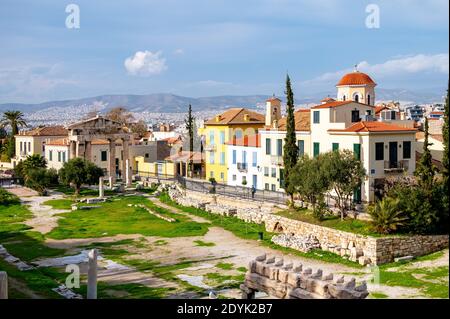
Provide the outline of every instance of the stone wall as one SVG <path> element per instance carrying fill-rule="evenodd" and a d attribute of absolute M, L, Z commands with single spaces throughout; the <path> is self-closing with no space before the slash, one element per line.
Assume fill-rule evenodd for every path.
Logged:
<path fill-rule="evenodd" d="M 449 247 L 449 236 L 423 236 L 371 237 L 342 231 L 291 219 L 273 214 L 276 210 L 274 205 L 236 199 L 190 191 L 182 191 L 172 188 L 168 191 L 172 199 L 182 205 L 200 208 L 212 213 L 228 216 L 234 216 L 242 220 L 259 224 L 264 223 L 267 231 L 273 233 L 280 233 L 295 236 L 314 236 L 318 241 L 322 250 L 331 252 L 363 265 L 372 264 L 377 265 L 394 261 L 396 257 L 425 255 Z"/>
<path fill-rule="evenodd" d="M 251 299 L 255 298 L 255 292 L 260 291 L 281 299 L 365 299 L 368 295 L 367 286 L 364 281 L 357 287 L 355 277 L 345 281 L 343 277 L 336 277 L 332 274 L 324 274 L 322 270 L 318 269 L 313 272 L 311 268 L 305 267 L 301 264 L 295 266 L 291 263 L 285 264 L 283 259 L 276 261 L 274 257 L 269 257 L 262 255 L 251 261 L 244 282 L 241 286 L 242 294 L 242 299 Z"/>

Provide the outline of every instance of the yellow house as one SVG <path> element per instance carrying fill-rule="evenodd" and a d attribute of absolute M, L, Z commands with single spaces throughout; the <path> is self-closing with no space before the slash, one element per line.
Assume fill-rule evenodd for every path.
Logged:
<path fill-rule="evenodd" d="M 232 108 L 216 116 L 205 123 L 201 133 L 204 137 L 205 165 L 207 179 L 213 178 L 220 183 L 227 183 L 227 177 L 228 167 L 227 158 L 227 143 L 231 140 L 253 135 L 257 134 L 259 129 L 263 128 L 265 124 L 265 116 L 256 112 L 243 108 Z"/>

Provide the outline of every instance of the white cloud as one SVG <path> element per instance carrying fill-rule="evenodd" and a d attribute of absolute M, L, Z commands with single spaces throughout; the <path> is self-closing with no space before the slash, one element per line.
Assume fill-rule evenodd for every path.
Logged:
<path fill-rule="evenodd" d="M 449 53 L 443 53 L 441 54 L 430 55 L 422 54 L 397 57 L 378 64 L 371 64 L 367 61 L 363 61 L 358 64 L 358 69 L 363 72 L 367 73 L 375 79 L 386 78 L 394 79 L 403 76 L 415 74 L 431 73 L 438 74 L 449 74 Z M 343 75 L 352 71 L 352 67 L 334 72 L 325 73 L 313 79 L 301 82 L 304 85 L 318 85 L 325 82 L 337 82 Z"/>
<path fill-rule="evenodd" d="M 176 55 L 182 55 L 184 54 L 184 50 L 181 48 L 179 48 L 173 51 L 175 52 L 172 52 Z"/>
<path fill-rule="evenodd" d="M 125 67 L 129 74 L 134 75 L 139 75 L 143 76 L 154 75 L 159 74 L 163 72 L 168 68 L 166 64 L 166 59 L 162 57 L 162 52 L 158 51 L 154 53 L 150 51 L 137 51 L 132 57 L 128 57 L 124 63 Z"/>

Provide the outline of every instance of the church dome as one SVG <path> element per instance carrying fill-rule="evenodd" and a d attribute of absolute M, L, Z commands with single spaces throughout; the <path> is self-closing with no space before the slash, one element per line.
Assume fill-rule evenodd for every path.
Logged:
<path fill-rule="evenodd" d="M 369 75 L 366 74 L 358 71 L 354 71 L 343 76 L 336 86 L 358 85 L 371 85 L 375 86 L 376 84 Z"/>

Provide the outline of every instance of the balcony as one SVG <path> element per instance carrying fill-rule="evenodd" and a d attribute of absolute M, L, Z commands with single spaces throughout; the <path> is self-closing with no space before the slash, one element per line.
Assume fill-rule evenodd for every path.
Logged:
<path fill-rule="evenodd" d="M 206 151 L 211 152 L 215 152 L 216 150 L 216 145 L 212 144 L 208 144 L 210 145 L 206 145 L 204 149 Z"/>
<path fill-rule="evenodd" d="M 273 156 L 273 155 L 270 157 L 271 161 L 271 165 L 278 166 L 283 166 L 283 157 L 281 156 Z"/>
<path fill-rule="evenodd" d="M 398 162 L 385 161 L 384 164 L 384 172 L 387 173 L 397 173 L 407 171 L 409 167 L 409 161 L 407 160 L 396 161 Z"/>
<path fill-rule="evenodd" d="M 241 172 L 247 172 L 248 168 L 248 164 L 246 163 L 237 163 L 237 169 Z"/>

